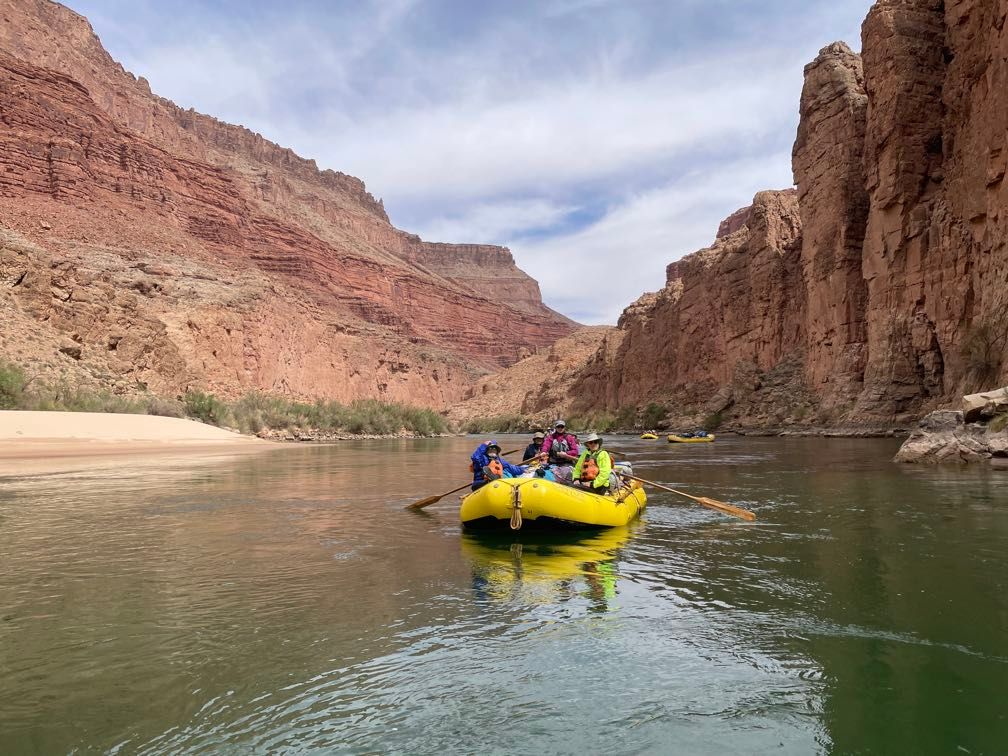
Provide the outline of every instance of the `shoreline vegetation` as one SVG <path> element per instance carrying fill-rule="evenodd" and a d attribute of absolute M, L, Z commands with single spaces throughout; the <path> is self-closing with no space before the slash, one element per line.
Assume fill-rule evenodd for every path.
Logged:
<path fill-rule="evenodd" d="M 333 401 L 308 402 L 254 392 L 234 401 L 226 401 L 206 392 L 191 390 L 175 400 L 150 394 L 120 395 L 106 390 L 88 389 L 62 382 L 49 383 L 29 376 L 21 367 L 0 360 L 0 410 L 84 412 L 115 414 L 147 415 L 194 420 L 223 429 L 268 440 L 313 442 L 404 437 L 436 437 L 457 434 L 529 434 L 546 428 L 531 417 L 514 414 L 472 418 L 454 426 L 435 410 L 375 400 L 358 400 L 345 404 Z M 630 405 L 615 413 L 571 414 L 567 419 L 569 429 L 633 436 L 649 428 L 684 431 L 699 428 L 712 432 L 759 436 L 889 437 L 910 434 L 909 428 L 852 428 L 809 425 L 763 428 L 724 427 L 720 413 L 711 414 L 695 426 L 670 429 L 663 406 L 653 402 L 640 410 Z"/>
<path fill-rule="evenodd" d="M 450 430 L 447 420 L 434 410 L 375 400 L 358 400 L 345 404 L 333 401 L 305 402 L 253 392 L 235 401 L 225 401 L 210 393 L 192 390 L 176 400 L 151 395 L 119 395 L 106 390 L 88 389 L 60 382 L 49 383 L 30 377 L 18 366 L 0 360 L 0 410 L 84 412 L 158 416 L 193 420 L 246 435 L 273 440 L 341 440 L 347 438 L 414 436 L 428 437 L 448 435 Z"/>

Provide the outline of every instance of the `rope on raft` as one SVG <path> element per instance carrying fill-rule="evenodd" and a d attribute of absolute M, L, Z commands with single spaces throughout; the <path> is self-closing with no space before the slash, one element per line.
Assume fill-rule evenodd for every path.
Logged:
<path fill-rule="evenodd" d="M 520 486 L 515 486 L 513 489 L 513 510 L 510 522 L 510 528 L 514 531 L 520 530 L 523 524 L 521 510 Z"/>

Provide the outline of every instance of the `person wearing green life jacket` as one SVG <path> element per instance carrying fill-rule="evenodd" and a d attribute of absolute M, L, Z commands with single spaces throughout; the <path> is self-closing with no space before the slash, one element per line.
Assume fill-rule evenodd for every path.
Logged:
<path fill-rule="evenodd" d="M 611 457 L 608 452 L 602 448 L 602 438 L 596 433 L 592 433 L 584 439 L 585 448 L 581 453 L 575 465 L 572 476 L 574 486 L 585 489 L 597 494 L 604 494 L 618 486 L 613 469 Z"/>

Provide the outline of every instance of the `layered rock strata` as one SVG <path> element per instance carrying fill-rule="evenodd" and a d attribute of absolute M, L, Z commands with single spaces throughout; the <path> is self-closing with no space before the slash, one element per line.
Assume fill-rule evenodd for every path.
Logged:
<path fill-rule="evenodd" d="M 763 193 L 749 211 L 738 211 L 723 223 L 714 245 L 672 264 L 665 288 L 630 307 L 621 318 L 622 345 L 606 371 L 590 365 L 574 389 L 583 404 L 613 408 L 655 400 L 665 402 L 671 414 L 695 421 L 715 412 L 744 425 L 819 423 L 891 426 L 905 423 L 967 391 L 987 389 L 1008 380 L 1008 194 L 1003 181 L 1008 154 L 1008 0 L 880 0 L 864 22 L 861 57 L 840 42 L 829 46 L 806 69 L 793 162 L 798 197 Z M 781 378 L 775 390 L 753 402 L 771 378 Z"/>
<path fill-rule="evenodd" d="M 0 301 L 0 357 L 25 359 L 41 370 L 59 366 L 80 380 L 175 393 L 199 385 L 231 396 L 251 389 L 341 399 L 376 397 L 444 407 L 460 397 L 476 376 L 514 362 L 523 352 L 547 345 L 574 328 L 570 321 L 542 305 L 537 284 L 518 269 L 504 247 L 427 243 L 390 225 L 382 205 L 354 177 L 323 170 L 251 132 L 172 105 L 110 60 L 84 19 L 54 2 L 1 2 L 0 105 L 0 222 L 7 232 L 0 253 L 0 272 L 12 281 Z M 24 337 L 33 330 L 40 335 L 30 349 Z M 507 331 L 507 341 L 486 336 Z"/>

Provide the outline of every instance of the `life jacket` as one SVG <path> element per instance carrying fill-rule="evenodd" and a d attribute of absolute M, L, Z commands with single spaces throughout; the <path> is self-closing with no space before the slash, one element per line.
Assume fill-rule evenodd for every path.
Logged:
<path fill-rule="evenodd" d="M 504 467 L 499 459 L 491 459 L 485 469 L 488 470 L 493 479 L 498 479 L 503 477 Z"/>
<path fill-rule="evenodd" d="M 560 437 L 552 435 L 552 441 L 549 453 L 549 462 L 552 464 L 569 464 L 566 460 L 562 460 L 555 455 L 559 452 L 569 453 L 571 448 L 568 435 L 566 434 Z"/>
<path fill-rule="evenodd" d="M 581 471 L 580 479 L 584 481 L 594 481 L 599 474 L 599 467 L 597 463 L 596 458 L 599 452 L 591 453 L 585 458 Z"/>

